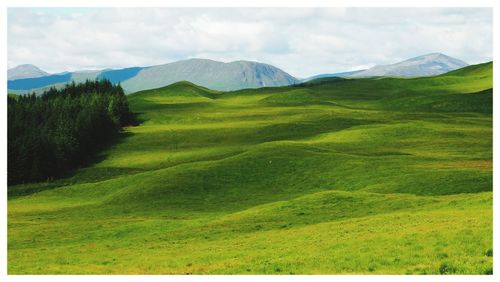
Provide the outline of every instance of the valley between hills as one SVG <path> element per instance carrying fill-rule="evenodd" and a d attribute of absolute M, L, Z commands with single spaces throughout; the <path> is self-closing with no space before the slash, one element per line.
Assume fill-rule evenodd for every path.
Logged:
<path fill-rule="evenodd" d="M 320 78 L 296 85 L 227 91 L 213 90 L 187 82 L 179 82 L 160 88 L 136 92 L 127 96 L 131 111 L 137 114 L 138 124 L 125 128 L 119 141 L 102 152 L 97 161 L 76 171 L 73 175 L 55 181 L 9 186 L 8 215 L 8 274 L 369 274 L 491 274 L 493 269 L 492 132 L 493 66 L 492 62 L 467 67 L 436 76 L 413 78 Z"/>

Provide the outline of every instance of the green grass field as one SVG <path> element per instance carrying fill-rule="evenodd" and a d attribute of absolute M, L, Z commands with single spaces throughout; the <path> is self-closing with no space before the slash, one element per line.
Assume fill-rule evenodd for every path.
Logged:
<path fill-rule="evenodd" d="M 86 274 L 331 274 L 338 273 L 429 274 L 491 274 L 493 269 L 492 218 L 492 63 L 469 67 L 436 77 L 410 79 L 390 78 L 349 80 L 320 79 L 301 86 L 218 92 L 182 82 L 159 89 L 129 95 L 130 108 L 139 115 L 140 125 L 127 128 L 119 142 L 106 150 L 93 165 L 79 170 L 72 176 L 49 183 L 27 184 L 9 187 L 8 216 L 8 274 L 43 274 L 47 273 Z"/>

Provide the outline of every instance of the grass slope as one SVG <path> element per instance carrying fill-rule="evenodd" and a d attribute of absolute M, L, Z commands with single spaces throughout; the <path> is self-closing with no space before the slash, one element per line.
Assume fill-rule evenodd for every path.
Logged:
<path fill-rule="evenodd" d="M 73 176 L 48 183 L 27 184 L 9 187 L 8 218 L 8 270 L 10 274 L 35 273 L 265 273 L 273 274 L 311 273 L 394 273 L 443 274 L 464 273 L 487 274 L 492 271 L 492 68 L 491 62 L 434 77 L 410 79 L 385 78 L 352 80 L 324 79 L 293 87 L 250 89 L 231 92 L 219 92 L 182 82 L 163 88 L 131 94 L 129 98 L 131 109 L 139 114 L 140 125 L 127 128 L 123 139 L 104 153 L 94 165 L 79 170 Z"/>

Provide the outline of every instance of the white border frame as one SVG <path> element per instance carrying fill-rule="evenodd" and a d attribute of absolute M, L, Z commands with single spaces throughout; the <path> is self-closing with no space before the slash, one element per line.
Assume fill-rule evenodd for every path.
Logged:
<path fill-rule="evenodd" d="M 0 48 L 4 57 L 0 62 L 3 71 L 0 72 L 0 81 L 7 81 L 7 7 L 14 7 L 157 7 L 493 7 L 493 54 L 494 62 L 498 52 L 499 43 L 495 31 L 500 30 L 498 26 L 500 22 L 498 8 L 500 1 L 490 0 L 352 0 L 302 0 L 298 1 L 268 0 L 152 0 L 133 1 L 129 0 L 6 0 L 1 0 L 0 5 L 0 18 L 2 25 L 0 32 Z M 301 281 L 313 279 L 319 281 L 357 281 L 366 279 L 376 281 L 434 281 L 438 280 L 453 281 L 494 281 L 500 271 L 500 266 L 494 263 L 494 275 L 476 275 L 430 276 L 415 275 L 411 276 L 393 275 L 307 275 L 289 276 L 243 275 L 235 276 L 211 275 L 199 276 L 163 275 L 48 275 L 39 276 L 35 275 L 7 275 L 7 144 L 7 122 L 6 97 L 0 104 L 0 130 L 1 134 L 0 141 L 2 152 L 0 162 L 0 170 L 2 191 L 0 195 L 0 246 L 0 281 L 31 281 L 35 279 L 39 281 L 66 281 L 70 279 L 74 281 L 104 280 L 111 281 L 134 281 L 138 279 L 150 281 L 206 281 L 210 280 L 225 281 L 231 281 L 235 279 L 252 282 L 256 280 L 277 281 Z M 499 210 L 498 204 L 494 204 L 494 253 L 497 254 L 500 249 L 496 247 L 499 238 L 497 229 Z M 494 148 L 499 148 L 500 134 L 495 128 L 497 118 L 495 114 L 493 120 L 494 127 L 493 138 Z M 494 114 L 499 112 L 500 102 L 495 97 L 499 92 L 494 86 Z M 494 85 L 499 85 L 498 67 L 494 63 Z M 500 174 L 493 172 L 494 192 L 500 180 Z M 493 164 L 499 159 L 499 153 L 494 149 L 493 154 Z M 493 202 L 498 203 L 499 193 L 493 193 Z M 6 96 L 7 88 L 6 82 L 1 91 Z"/>

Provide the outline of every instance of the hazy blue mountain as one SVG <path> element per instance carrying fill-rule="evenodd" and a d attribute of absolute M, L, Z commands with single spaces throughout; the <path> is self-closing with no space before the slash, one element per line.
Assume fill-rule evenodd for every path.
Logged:
<path fill-rule="evenodd" d="M 256 88 L 270 86 L 281 86 L 294 84 L 299 82 L 299 80 L 278 68 L 267 64 L 247 61 L 238 61 L 227 63 L 204 59 L 190 59 L 162 65 L 148 67 L 143 69 L 135 76 L 125 81 L 120 85 L 128 92 L 135 92 L 141 90 L 157 88 L 171 84 L 180 81 L 188 81 L 201 86 L 216 90 L 235 90 L 247 88 Z"/>
<path fill-rule="evenodd" d="M 278 68 L 267 64 L 247 61 L 238 61 L 227 63 L 204 59 L 191 59 L 149 67 L 134 67 L 114 70 L 110 69 L 101 70 L 81 71 L 34 78 L 8 80 L 8 89 L 13 93 L 39 92 L 53 85 L 59 85 L 73 81 L 78 82 L 95 79 L 106 78 L 115 83 L 120 83 L 127 93 L 156 88 L 164 86 L 180 81 L 187 81 L 216 90 L 236 90 L 246 88 L 256 88 L 270 86 L 284 86 L 299 83 L 299 80 Z"/>
<path fill-rule="evenodd" d="M 29 64 L 23 64 L 10 69 L 8 69 L 8 77 L 7 75 L 8 80 L 20 79 L 41 77 L 49 75 L 50 74 L 46 72 L 33 65 Z"/>
<path fill-rule="evenodd" d="M 385 76 L 416 77 L 429 76 L 441 74 L 467 66 L 468 64 L 458 59 L 439 53 L 433 53 L 421 56 L 420 56 L 393 64 L 376 66 L 362 72 L 351 75 L 349 77 L 362 77 Z"/>
<path fill-rule="evenodd" d="M 33 78 L 28 78 L 12 80 L 8 80 L 8 90 L 28 90 L 45 87 L 49 85 L 52 85 L 60 83 L 65 83 L 70 82 L 71 78 L 70 72 L 65 74 L 51 75 Z"/>
<path fill-rule="evenodd" d="M 64 72 L 41 77 L 18 79 L 8 80 L 8 88 L 10 93 L 16 93 L 20 94 L 28 92 L 34 92 L 38 93 L 46 90 L 52 86 L 60 87 L 67 83 L 74 81 L 76 83 L 84 82 L 86 80 L 92 80 L 105 78 L 116 84 L 135 76 L 142 68 L 140 67 L 132 67 L 128 68 L 115 70 L 111 69 L 99 70 L 91 70 L 72 72 Z"/>
<path fill-rule="evenodd" d="M 356 71 L 338 72 L 339 73 L 323 74 L 315 75 L 302 80 L 303 82 L 310 81 L 316 79 L 322 78 L 337 77 L 345 77 L 353 75 L 364 71 L 366 70 L 354 70 Z"/>

